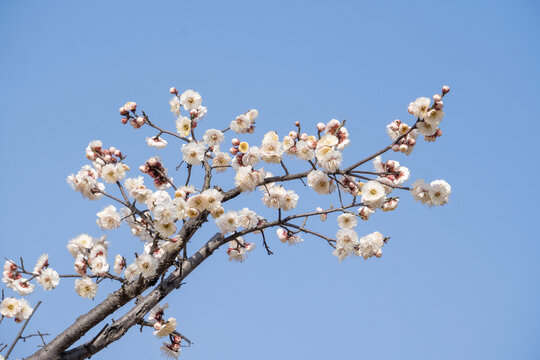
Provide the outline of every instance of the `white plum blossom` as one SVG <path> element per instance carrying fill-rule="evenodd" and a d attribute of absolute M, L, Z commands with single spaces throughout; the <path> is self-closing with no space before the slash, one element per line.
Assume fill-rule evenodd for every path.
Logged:
<path fill-rule="evenodd" d="M 146 140 L 148 146 L 154 147 L 158 149 L 161 149 L 166 147 L 168 143 L 166 140 L 160 137 L 147 137 Z"/>
<path fill-rule="evenodd" d="M 226 171 L 228 166 L 230 165 L 231 160 L 230 155 L 224 152 L 214 152 L 214 157 L 212 160 L 212 167 L 213 165 L 215 171 L 218 172 L 222 172 Z"/>
<path fill-rule="evenodd" d="M 33 273 L 36 274 L 40 274 L 42 270 L 48 266 L 49 265 L 48 260 L 48 254 L 42 254 L 38 260 L 33 270 Z"/>
<path fill-rule="evenodd" d="M 357 217 L 354 215 L 350 213 L 346 213 L 339 215 L 337 219 L 338 223 L 338 226 L 343 229 L 349 229 L 355 227 L 357 224 Z"/>
<path fill-rule="evenodd" d="M 41 273 L 36 279 L 38 283 L 42 286 L 44 290 L 51 290 L 57 287 L 59 283 L 60 278 L 57 272 L 50 268 L 45 268 Z"/>
<path fill-rule="evenodd" d="M 212 147 L 221 144 L 224 140 L 224 135 L 220 130 L 214 129 L 209 129 L 204 133 L 203 137 L 203 141 L 208 147 Z"/>
<path fill-rule="evenodd" d="M 227 249 L 227 253 L 229 256 L 229 261 L 238 262 L 244 262 L 248 252 L 251 252 L 255 247 L 255 243 L 247 243 L 242 237 L 238 237 L 238 238 L 229 242 L 229 248 Z"/>
<path fill-rule="evenodd" d="M 440 206 L 448 203 L 451 192 L 451 187 L 446 181 L 442 180 L 435 180 L 430 183 L 430 187 L 429 194 L 431 201 L 432 205 Z"/>
<path fill-rule="evenodd" d="M 126 170 L 130 170 L 128 166 L 122 163 L 115 164 L 107 164 L 101 169 L 100 176 L 108 183 L 115 183 L 123 179 L 126 174 Z"/>
<path fill-rule="evenodd" d="M 83 197 L 87 198 L 90 200 L 95 200 L 99 199 L 103 196 L 102 192 L 106 189 L 105 188 L 104 184 L 97 181 L 99 176 L 97 171 L 89 165 L 84 165 L 79 171 L 76 175 L 72 174 L 67 177 L 67 181 L 71 188 L 76 191 L 81 193 Z"/>
<path fill-rule="evenodd" d="M 428 98 L 424 97 L 420 97 L 415 100 L 415 101 L 410 103 L 408 107 L 408 112 L 412 115 L 422 120 L 425 114 L 428 110 L 430 106 L 431 100 Z"/>
<path fill-rule="evenodd" d="M 194 109 L 196 109 L 201 105 L 202 99 L 199 93 L 195 91 L 190 89 L 191 90 L 187 90 L 180 95 L 180 103 L 185 110 L 190 111 Z"/>
<path fill-rule="evenodd" d="M 238 169 L 235 178 L 235 184 L 243 191 L 252 192 L 260 182 L 264 180 L 266 174 L 263 168 L 257 171 L 253 170 L 251 166 L 246 166 Z"/>
<path fill-rule="evenodd" d="M 229 210 L 221 216 L 215 221 L 222 234 L 224 234 L 236 231 L 236 230 L 238 226 L 238 216 L 237 212 L 233 210 Z"/>
<path fill-rule="evenodd" d="M 380 257 L 382 256 L 382 248 L 384 244 L 384 238 L 382 234 L 378 232 L 375 232 L 360 238 L 360 245 L 358 253 L 361 256 L 365 259 L 373 256 Z"/>
<path fill-rule="evenodd" d="M 323 172 L 319 170 L 313 170 L 307 175 L 308 185 L 311 187 L 319 194 L 329 194 L 335 190 L 335 183 L 331 182 L 328 176 Z"/>
<path fill-rule="evenodd" d="M 158 261 L 152 256 L 148 254 L 140 254 L 135 261 L 136 266 L 137 266 L 142 277 L 148 278 L 149 277 L 153 275 L 154 275 L 158 265 Z"/>
<path fill-rule="evenodd" d="M 18 313 L 21 307 L 20 301 L 15 298 L 11 297 L 6 297 L 2 302 L 0 306 L 0 314 L 8 318 L 12 318 L 16 316 Z"/>
<path fill-rule="evenodd" d="M 176 115 L 177 117 L 180 113 L 180 107 L 181 109 L 180 99 L 176 96 L 169 101 L 170 109 L 170 111 Z"/>
<path fill-rule="evenodd" d="M 176 119 L 176 127 L 177 133 L 184 137 L 186 137 L 190 135 L 192 129 L 191 124 L 192 124 L 192 120 L 191 119 L 187 117 L 181 116 Z"/>
<path fill-rule="evenodd" d="M 200 165 L 204 159 L 204 150 L 205 152 L 204 144 L 200 143 L 192 142 L 191 143 L 182 145 L 183 160 L 190 165 Z"/>
<path fill-rule="evenodd" d="M 120 275 L 122 271 L 126 266 L 126 261 L 124 257 L 122 255 L 118 254 L 117 256 L 116 254 L 114 265 L 114 270 L 117 275 Z"/>
<path fill-rule="evenodd" d="M 128 178 L 124 181 L 124 185 L 128 192 L 129 196 L 133 197 L 137 202 L 141 203 L 145 203 L 151 194 L 153 192 L 144 185 L 144 179 L 141 175 L 136 178 Z"/>
<path fill-rule="evenodd" d="M 85 277 L 84 278 L 75 280 L 75 289 L 78 295 L 84 298 L 88 298 L 91 299 L 95 297 L 97 293 L 98 285 L 93 282 L 91 278 Z"/>
<path fill-rule="evenodd" d="M 385 198 L 386 193 L 383 185 L 376 181 L 371 180 L 364 184 L 361 191 L 362 198 L 362 202 L 366 205 L 376 208 L 380 207 L 384 204 Z"/>
<path fill-rule="evenodd" d="M 101 211 L 97 213 L 98 218 L 96 221 L 97 225 L 102 229 L 107 230 L 111 230 L 120 227 L 121 223 L 121 215 L 117 212 L 115 206 L 111 205 L 105 208 Z"/>

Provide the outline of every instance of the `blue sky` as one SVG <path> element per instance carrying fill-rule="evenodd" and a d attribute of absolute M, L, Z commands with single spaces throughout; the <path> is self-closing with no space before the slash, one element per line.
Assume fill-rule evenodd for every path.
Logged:
<path fill-rule="evenodd" d="M 169 86 L 200 91 L 209 112 L 200 128 L 224 128 L 234 116 L 252 107 L 260 111 L 256 134 L 245 139 L 257 143 L 266 131 L 288 132 L 296 119 L 306 128 L 320 121 L 346 118 L 353 143 L 343 152 L 348 163 L 370 154 L 389 143 L 384 126 L 396 118 L 411 122 L 406 105 L 416 97 L 430 96 L 446 83 L 453 88 L 445 102 L 444 136 L 434 143 L 420 142 L 411 156 L 389 153 L 383 159 L 395 159 L 411 169 L 412 179 L 446 179 L 452 186 L 451 204 L 429 210 L 403 192 L 399 208 L 394 213 L 377 214 L 357 228 L 362 235 L 377 230 L 392 238 L 379 259 L 338 262 L 326 244 L 313 237 L 295 247 L 284 246 L 272 237 L 273 256 L 266 256 L 258 237 L 258 247 L 244 264 L 230 264 L 223 248 L 192 274 L 182 289 L 167 299 L 173 309 L 166 314 L 177 318 L 182 332 L 196 343 L 181 356 L 187 359 L 350 359 L 365 358 L 388 359 L 537 359 L 540 355 L 540 288 L 539 237 L 534 228 L 539 215 L 533 190 L 538 175 L 536 133 L 540 53 L 540 8 L 535 1 L 371 2 L 349 1 L 247 1 L 73 2 L 3 1 L 0 5 L 0 96 L 2 133 L 0 190 L 4 205 L 0 219 L 1 238 L 0 255 L 33 263 L 44 251 L 50 254 L 52 267 L 63 273 L 72 272 L 72 258 L 64 247 L 69 239 L 83 232 L 99 237 L 103 232 L 95 225 L 95 215 L 108 201 L 88 202 L 69 188 L 64 179 L 85 164 L 84 147 L 96 138 L 123 150 L 133 170 L 157 150 L 146 147 L 144 138 L 155 134 L 147 129 L 136 131 L 120 124 L 117 108 L 128 100 L 136 101 L 160 125 L 174 130 L 174 118 L 168 108 Z M 76 296 L 72 281 L 66 280 L 51 294 L 38 289 L 28 298 L 31 303 L 44 302 L 27 329 L 56 334 L 104 297 L 112 285 L 104 284 L 94 302 Z M 131 330 L 124 338 L 93 358 L 108 359 L 120 356 L 132 359 L 156 358 L 160 344 L 148 331 Z M 139 251 L 140 243 L 124 229 L 108 233 L 111 256 Z M 301 194 L 303 210 L 330 203 L 330 198 L 315 197 L 299 183 L 290 186 Z M 233 210 L 248 206 L 270 217 L 255 194 L 227 205 Z M 185 172 L 174 173 L 180 154 L 171 147 L 161 152 L 174 178 L 185 179 Z M 0 327 L 0 342 L 10 342 L 19 326 L 5 320 Z M 18 344 L 14 356 L 26 356 L 35 350 L 36 340 Z M 194 239 L 193 249 L 201 245 L 215 230 L 212 223 Z M 332 235 L 338 229 L 334 218 L 313 227 Z M 289 168 L 305 169 L 303 165 L 288 159 Z"/>

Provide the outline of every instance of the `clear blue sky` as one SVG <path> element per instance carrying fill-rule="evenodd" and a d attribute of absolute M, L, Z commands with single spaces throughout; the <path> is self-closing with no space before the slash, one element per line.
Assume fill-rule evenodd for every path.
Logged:
<path fill-rule="evenodd" d="M 228 263 L 224 248 L 188 278 L 184 287 L 168 299 L 183 333 L 196 343 L 181 356 L 186 359 L 540 359 L 540 274 L 537 200 L 533 192 L 539 173 L 537 135 L 540 50 L 540 7 L 536 1 L 384 1 L 295 1 L 114 1 L 2 1 L 0 5 L 0 78 L 2 195 L 0 255 L 16 259 L 22 254 L 29 265 L 42 253 L 49 252 L 52 267 L 62 273 L 72 272 L 72 258 L 64 247 L 69 239 L 83 232 L 99 237 L 103 232 L 95 225 L 95 213 L 107 205 L 108 201 L 88 202 L 68 187 L 64 178 L 85 164 L 84 149 L 90 140 L 99 139 L 124 151 L 133 170 L 157 150 L 146 147 L 143 139 L 154 134 L 146 128 L 138 132 L 120 124 L 117 108 L 132 99 L 160 124 L 173 130 L 175 121 L 168 108 L 169 86 L 198 89 L 210 111 L 201 128 L 223 128 L 238 113 L 255 106 L 261 112 L 256 139 L 272 128 L 283 134 L 296 119 L 306 126 L 334 118 L 347 119 L 353 143 L 344 153 L 349 163 L 389 143 L 384 126 L 397 117 L 408 121 L 407 104 L 419 96 L 430 96 L 446 83 L 453 88 L 445 103 L 444 136 L 435 143 L 420 142 L 410 158 L 394 153 L 384 159 L 396 159 L 412 170 L 412 179 L 447 179 L 453 190 L 450 205 L 431 209 L 416 203 L 405 192 L 397 212 L 376 215 L 357 229 L 362 235 L 377 230 L 392 238 L 381 259 L 338 262 L 327 245 L 313 237 L 290 249 L 272 238 L 273 256 L 266 256 L 261 245 L 244 264 Z M 41 299 L 44 303 L 27 329 L 56 334 L 105 296 L 109 285 L 102 286 L 94 302 L 76 296 L 71 280 L 64 280 L 52 294 L 38 289 L 28 299 L 33 304 Z M 159 342 L 147 331 L 134 330 L 93 359 L 158 359 Z M 119 251 L 129 257 L 141 244 L 122 229 L 109 234 L 111 258 Z M 0 342 L 11 341 L 18 326 L 6 321 L 0 326 Z M 265 215 L 257 196 L 228 206 L 237 210 L 246 204 Z M 35 339 L 17 346 L 15 356 L 28 356 L 38 343 Z M 321 200 L 298 186 L 306 208 L 313 209 Z M 178 162 L 179 152 L 169 148 L 165 158 L 171 171 Z M 333 235 L 337 227 L 333 220 L 315 228 Z M 210 227 L 194 240 L 198 247 L 214 229 Z M 183 180 L 184 172 L 173 175 Z"/>

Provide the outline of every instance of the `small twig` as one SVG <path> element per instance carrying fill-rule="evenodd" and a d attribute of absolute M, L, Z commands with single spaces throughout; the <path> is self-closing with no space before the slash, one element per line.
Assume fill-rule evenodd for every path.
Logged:
<path fill-rule="evenodd" d="M 261 234 L 263 239 L 263 244 L 266 250 L 268 255 L 273 255 L 273 253 L 270 249 L 267 243 L 264 232 L 265 231 L 261 230 Z"/>

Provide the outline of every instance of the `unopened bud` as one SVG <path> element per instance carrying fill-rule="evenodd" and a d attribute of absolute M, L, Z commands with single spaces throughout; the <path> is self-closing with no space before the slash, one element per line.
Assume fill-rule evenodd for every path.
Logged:
<path fill-rule="evenodd" d="M 302 133 L 300 136 L 300 140 L 305 141 L 308 139 L 308 135 L 306 133 Z"/>
<path fill-rule="evenodd" d="M 326 129 L 326 125 L 324 123 L 320 122 L 317 125 L 317 130 L 320 132 L 324 131 Z"/>
<path fill-rule="evenodd" d="M 137 117 L 136 122 L 139 127 L 142 127 L 140 126 L 144 125 L 145 122 L 145 118 L 143 117 Z"/>
<path fill-rule="evenodd" d="M 119 113 L 122 115 L 127 115 L 129 113 L 128 110 L 127 111 L 124 107 L 120 107 L 119 109 Z"/>
<path fill-rule="evenodd" d="M 289 137 L 293 139 L 294 140 L 298 137 L 298 133 L 294 131 L 290 131 L 292 132 L 289 132 Z"/>
<path fill-rule="evenodd" d="M 107 162 L 111 162 L 112 160 L 112 156 L 108 154 L 104 156 L 104 161 Z"/>
<path fill-rule="evenodd" d="M 231 142 L 233 146 L 238 146 L 240 144 L 240 140 L 236 138 L 233 138 Z"/>
<path fill-rule="evenodd" d="M 255 128 L 256 127 L 252 126 L 246 131 L 250 134 L 254 133 L 255 129 Z"/>
<path fill-rule="evenodd" d="M 416 140 L 412 138 L 410 138 L 409 140 L 408 138 L 407 144 L 410 146 L 414 146 L 416 144 Z"/>
<path fill-rule="evenodd" d="M 443 85 L 442 92 L 443 94 L 447 94 L 450 90 L 450 87 L 446 85 L 444 87 Z"/>
<path fill-rule="evenodd" d="M 235 147 L 231 147 L 229 150 L 229 151 L 232 155 L 236 155 L 238 153 L 238 149 Z"/>
<path fill-rule="evenodd" d="M 434 104 L 434 108 L 437 110 L 442 110 L 443 108 L 443 101 L 439 101 Z"/>
<path fill-rule="evenodd" d="M 398 152 L 400 147 L 400 145 L 396 144 L 395 143 L 392 147 L 392 150 L 396 152 Z"/>
<path fill-rule="evenodd" d="M 299 121 L 295 121 L 294 125 L 298 127 L 300 126 L 300 122 Z"/>
<path fill-rule="evenodd" d="M 128 122 L 128 118 L 125 118 L 125 117 L 121 119 L 121 123 L 124 124 L 126 124 Z"/>
<path fill-rule="evenodd" d="M 154 157 L 151 157 L 147 162 L 149 166 L 156 166 L 158 164 L 158 160 Z"/>
<path fill-rule="evenodd" d="M 170 94 L 174 94 L 173 95 L 178 93 L 178 91 L 175 87 L 171 87 L 169 90 Z"/>
<path fill-rule="evenodd" d="M 436 103 L 437 102 L 441 101 L 442 97 L 440 94 L 435 94 L 433 95 L 433 99 Z"/>
<path fill-rule="evenodd" d="M 435 136 L 439 137 L 442 136 L 443 133 L 441 129 L 437 129 L 435 133 Z"/>
<path fill-rule="evenodd" d="M 408 146 L 404 144 L 403 144 L 399 146 L 399 151 L 403 153 L 406 153 L 408 149 Z"/>

